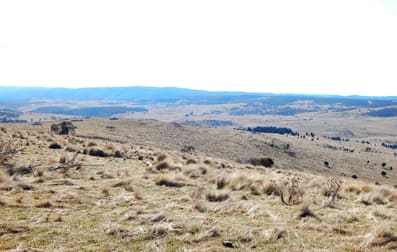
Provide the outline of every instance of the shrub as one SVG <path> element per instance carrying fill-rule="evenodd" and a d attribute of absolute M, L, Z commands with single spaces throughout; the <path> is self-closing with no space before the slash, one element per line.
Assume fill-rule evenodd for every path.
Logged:
<path fill-rule="evenodd" d="M 61 145 L 55 142 L 53 144 L 52 142 L 49 146 L 50 149 L 60 149 L 63 147 Z"/>
<path fill-rule="evenodd" d="M 265 167 L 268 167 L 269 168 L 273 166 L 274 164 L 274 162 L 272 158 L 266 157 L 264 157 L 259 160 L 259 164 Z"/>
<path fill-rule="evenodd" d="M 93 148 L 89 150 L 88 153 L 90 156 L 105 157 L 107 156 L 105 152 L 104 151 L 100 149 L 95 149 Z"/>
<path fill-rule="evenodd" d="M 122 152 L 118 150 L 116 152 L 115 150 L 114 157 L 118 158 L 122 158 L 123 156 Z"/>

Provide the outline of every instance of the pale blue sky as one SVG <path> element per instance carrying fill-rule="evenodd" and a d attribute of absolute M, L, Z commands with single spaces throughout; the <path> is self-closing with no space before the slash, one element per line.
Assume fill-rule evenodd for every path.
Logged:
<path fill-rule="evenodd" d="M 317 0 L 263 1 L 209 0 L 191 1 L 187 0 L 103 1 L 97 0 L 41 1 L 0 0 L 0 85 L 65 87 L 122 86 L 144 85 L 153 86 L 173 86 L 212 90 L 232 90 L 286 93 L 319 93 L 324 94 L 397 95 L 397 0 L 341 0 L 323 1 Z"/>

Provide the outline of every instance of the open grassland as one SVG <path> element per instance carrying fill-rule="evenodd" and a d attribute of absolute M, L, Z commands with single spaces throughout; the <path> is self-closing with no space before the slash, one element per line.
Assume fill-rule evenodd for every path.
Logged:
<path fill-rule="evenodd" d="M 350 141 L 334 141 L 320 135 L 313 137 L 304 136 L 306 138 L 273 134 L 254 134 L 250 132 L 239 131 L 228 128 L 210 128 L 198 127 L 175 123 L 167 123 L 151 120 L 132 120 L 124 119 L 116 120 L 98 119 L 94 118 L 75 123 L 79 127 L 78 134 L 85 137 L 100 137 L 121 142 L 126 142 L 130 141 L 157 145 L 162 148 L 178 151 L 189 146 L 194 147 L 194 152 L 198 154 L 235 161 L 235 162 L 246 163 L 251 159 L 266 156 L 272 157 L 276 162 L 276 168 L 299 171 L 313 172 L 317 174 L 343 176 L 350 177 L 354 175 L 371 183 L 385 183 L 393 185 L 397 184 L 397 172 L 393 168 L 397 167 L 395 151 L 381 146 L 382 141 L 395 140 L 393 136 L 386 137 L 386 132 L 382 131 L 385 135 L 381 137 L 363 138 L 350 137 Z M 362 143 L 363 139 L 370 143 Z M 386 167 L 381 167 L 384 162 Z M 386 172 L 385 177 L 381 172 Z"/>
<path fill-rule="evenodd" d="M 389 150 L 375 149 L 352 158 L 342 151 L 321 147 L 330 141 L 325 139 L 317 141 L 272 135 L 250 135 L 246 132 L 224 131 L 148 121 L 142 121 L 92 119 L 77 123 L 76 136 L 58 136 L 49 132 L 49 125 L 37 126 L 23 125 L 1 125 L 0 136 L 0 250 L 61 251 L 239 251 L 253 250 L 262 251 L 385 251 L 397 249 L 397 189 L 392 185 L 396 180 L 393 170 L 388 172 L 389 179 L 380 176 L 380 161 L 385 159 L 388 165 L 392 165 L 393 159 Z M 253 157 L 269 156 L 275 159 L 275 166 L 268 168 L 235 162 L 240 151 Z M 350 176 L 341 177 L 338 165 L 344 163 L 345 174 L 351 174 L 350 163 L 362 162 L 351 169 L 360 177 L 354 181 Z M 287 142 L 298 157 L 291 157 L 283 147 Z M 183 152 L 178 148 L 191 144 L 196 149 Z M 265 146 L 259 151 L 251 146 L 252 142 Z M 382 185 L 361 180 L 362 176 L 369 181 L 371 176 Z M 332 168 L 324 167 L 324 157 Z M 365 167 L 368 158 L 373 166 Z M 114 126 L 111 132 L 105 126 Z M 317 161 L 322 165 L 309 165 Z M 299 168 L 303 163 L 308 166 Z"/>

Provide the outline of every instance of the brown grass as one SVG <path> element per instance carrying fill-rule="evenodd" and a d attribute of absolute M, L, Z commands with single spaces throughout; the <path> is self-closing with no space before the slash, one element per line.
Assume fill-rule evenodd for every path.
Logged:
<path fill-rule="evenodd" d="M 212 190 L 214 191 L 207 192 L 206 195 L 206 199 L 211 202 L 219 202 L 227 200 L 229 197 L 229 192 L 227 191 Z"/>
<path fill-rule="evenodd" d="M 388 226 L 384 225 L 377 227 L 372 235 L 371 240 L 370 238 L 369 244 L 370 246 L 375 247 L 384 246 L 391 242 L 395 242 L 397 241 L 397 237 L 396 234 L 394 234 Z"/>
<path fill-rule="evenodd" d="M 167 160 L 167 155 L 163 153 L 160 153 L 157 157 L 157 161 L 158 163 L 163 162 L 166 158 Z"/>
<path fill-rule="evenodd" d="M 37 168 L 36 171 L 36 176 L 39 177 L 43 177 L 46 170 L 46 167 L 42 166 L 41 166 Z"/>
<path fill-rule="evenodd" d="M 189 185 L 187 182 L 187 178 L 183 177 L 184 176 L 166 175 L 159 175 L 155 180 L 155 182 L 157 185 L 170 187 L 181 187 Z"/>
<path fill-rule="evenodd" d="M 101 190 L 105 197 L 106 195 L 106 197 L 110 196 L 110 188 L 107 186 L 106 186 L 101 189 L 103 190 Z"/>
<path fill-rule="evenodd" d="M 353 165 L 360 179 L 350 180 L 350 162 L 343 163 L 346 171 L 344 187 L 355 186 L 360 190 L 359 195 L 353 190 L 339 191 L 335 208 L 324 208 L 323 204 L 332 196 L 332 187 L 327 187 L 328 178 L 340 171 L 337 158 L 343 159 L 344 152 L 340 149 L 334 150 L 334 160 L 325 153 L 316 161 L 315 153 L 307 153 L 305 166 L 301 166 L 304 152 L 298 148 L 306 148 L 306 144 L 315 144 L 320 151 L 328 142 L 327 138 L 312 142 L 291 137 L 246 133 L 255 144 L 263 146 L 271 143 L 274 137 L 274 153 L 265 146 L 260 150 L 277 160 L 275 169 L 248 166 L 234 161 L 238 155 L 228 140 L 221 143 L 224 149 L 233 153 L 233 160 L 220 157 L 222 150 L 212 153 L 216 148 L 206 150 L 200 143 L 202 136 L 194 129 L 186 126 L 185 130 L 189 132 L 189 138 L 198 151 L 194 154 L 180 153 L 179 149 L 173 149 L 172 142 L 166 148 L 142 140 L 151 131 L 150 124 L 140 132 L 126 119 L 121 119 L 116 126 L 119 132 L 128 132 L 130 138 L 125 138 L 121 135 L 107 135 L 101 131 L 109 122 L 104 119 L 93 118 L 79 124 L 77 134 L 85 137 L 74 136 L 75 145 L 80 148 L 92 137 L 94 124 L 98 129 L 99 138 L 94 141 L 102 147 L 109 143 L 128 146 L 128 155 L 122 159 L 110 157 L 99 158 L 80 154 L 83 169 L 69 169 L 66 175 L 58 171 L 46 170 L 42 177 L 35 178 L 30 174 L 19 174 L 16 181 L 0 184 L 0 197 L 5 204 L 0 207 L 4 213 L 0 219 L 0 250 L 10 250 L 20 246 L 46 251 L 55 251 L 67 248 L 72 251 L 86 250 L 91 251 L 119 249 L 129 251 L 163 250 L 168 251 L 192 250 L 203 251 L 225 251 L 223 241 L 230 241 L 237 251 L 298 251 L 327 249 L 331 251 L 392 251 L 395 243 L 397 220 L 394 214 L 397 208 L 395 201 L 397 189 L 385 185 L 387 181 L 377 171 L 381 185 L 361 180 L 372 171 L 370 166 L 363 172 Z M 42 167 L 59 166 L 58 159 L 62 151 L 48 149 L 48 142 L 38 142 L 29 146 L 6 164 L 15 163 L 15 167 L 19 167 L 42 163 Z M 268 197 L 283 192 L 287 203 L 293 183 L 285 184 L 291 177 L 299 177 L 300 182 L 296 184 L 297 193 L 304 191 L 303 200 L 308 206 L 281 203 L 278 197 Z M 324 171 L 323 160 L 329 160 L 334 170 L 326 170 L 326 176 L 294 170 L 294 166 L 308 171 L 318 161 Z M 250 155 L 255 156 L 257 150 L 251 148 L 244 135 L 230 130 L 229 140 L 234 142 L 234 135 L 238 134 Z M 166 154 L 170 168 L 157 171 L 156 166 L 158 153 Z M 291 150 L 298 152 L 293 159 L 276 147 L 285 145 L 287 141 L 292 141 Z M 372 164 L 385 153 L 394 156 L 390 150 L 385 149 L 377 153 L 366 153 Z M 383 233 L 375 234 L 371 227 L 387 221 L 389 228 Z M 18 125 L 9 128 L 10 135 L 17 131 L 14 127 L 29 128 L 26 132 L 34 133 L 46 140 L 38 131 L 30 129 L 28 125 Z M 47 209 L 34 207 L 42 198 L 54 205 Z M 53 136 L 52 140 L 63 144 L 69 140 L 61 136 Z M 331 143 L 339 149 L 342 144 L 355 146 L 356 142 L 354 138 L 348 143 Z M 146 171 L 146 163 L 149 159 L 156 174 Z M 388 171 L 390 185 L 395 184 L 394 171 Z M 54 233 L 63 238 L 54 243 L 50 242 Z M 199 164 L 186 165 L 188 158 L 194 158 Z M 370 206 L 362 204 L 359 199 L 366 197 Z M 54 156 L 57 160 L 51 166 L 46 163 Z M 376 197 L 380 197 L 383 204 L 377 204 Z M 166 218 L 155 218 L 161 212 Z M 44 183 L 34 183 L 43 177 Z M 212 152 L 211 158 L 203 152 Z M 180 171 L 175 170 L 173 166 L 180 166 Z M 43 132 L 48 131 L 44 122 Z M 209 165 L 202 160 L 210 160 Z M 0 170 L 7 171 L 3 165 Z M 385 159 L 389 165 L 393 162 Z M 171 135 L 176 138 L 183 136 Z"/>
<path fill-rule="evenodd" d="M 87 147 L 92 147 L 97 146 L 97 143 L 92 141 L 90 141 L 87 143 Z"/>
<path fill-rule="evenodd" d="M 168 169 L 170 167 L 168 162 L 164 161 L 162 162 L 161 162 L 156 165 L 156 169 L 159 170 Z"/>
<path fill-rule="evenodd" d="M 3 183 L 10 183 L 10 179 L 11 180 L 8 174 L 0 167 L 0 184 Z"/>
<path fill-rule="evenodd" d="M 35 207 L 40 208 L 50 208 L 54 205 L 48 200 L 42 200 L 38 202 L 35 205 Z"/>
<path fill-rule="evenodd" d="M 316 217 L 315 215 L 309 207 L 309 205 L 308 203 L 304 203 L 298 208 L 295 214 L 295 219 L 300 219 L 308 217 Z"/>

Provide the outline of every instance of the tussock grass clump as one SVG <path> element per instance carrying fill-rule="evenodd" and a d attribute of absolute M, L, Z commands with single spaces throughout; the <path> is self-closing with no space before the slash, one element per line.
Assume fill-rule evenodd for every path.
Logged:
<path fill-rule="evenodd" d="M 6 206 L 7 204 L 4 200 L 0 198 L 0 208 L 2 206 Z"/>
<path fill-rule="evenodd" d="M 97 143 L 93 142 L 95 141 L 90 141 L 87 143 L 87 147 L 92 147 L 97 146 Z"/>
<path fill-rule="evenodd" d="M 147 233 L 146 234 L 145 239 L 150 240 L 165 236 L 170 230 L 169 225 L 168 225 L 161 223 L 160 224 L 156 224 L 150 227 Z"/>
<path fill-rule="evenodd" d="M 134 189 L 132 185 L 132 179 L 126 179 L 121 181 L 120 181 L 116 183 L 112 186 L 113 188 L 122 187 L 127 191 L 131 191 L 130 192 L 134 191 Z"/>
<path fill-rule="evenodd" d="M 59 214 L 55 217 L 54 222 L 62 222 L 63 220 L 63 219 L 62 215 Z"/>
<path fill-rule="evenodd" d="M 36 176 L 39 177 L 43 177 L 46 170 L 46 167 L 40 166 L 42 167 L 38 167 L 36 170 Z"/>
<path fill-rule="evenodd" d="M 240 173 L 242 174 L 233 174 L 229 180 L 228 186 L 233 190 L 236 191 L 241 190 L 249 186 L 252 182 L 247 176 L 247 175 Z"/>
<path fill-rule="evenodd" d="M 123 180 L 116 183 L 112 186 L 113 188 L 120 187 L 124 187 L 130 184 L 132 181 L 131 179 L 125 179 L 127 180 Z"/>
<path fill-rule="evenodd" d="M 185 175 L 191 178 L 195 179 L 199 177 L 200 177 L 200 171 L 196 168 L 187 168 L 189 169 L 185 169 L 183 173 Z"/>
<path fill-rule="evenodd" d="M 106 195 L 106 197 L 110 196 L 110 188 L 107 186 L 106 186 L 101 189 L 103 190 L 101 190 L 105 197 Z"/>
<path fill-rule="evenodd" d="M 390 194 L 389 201 L 392 202 L 397 202 L 397 192 L 393 193 L 391 196 Z"/>
<path fill-rule="evenodd" d="M 263 189 L 264 193 L 270 196 L 271 195 L 280 196 L 282 191 L 281 190 L 280 186 L 274 181 L 269 181 L 262 186 L 264 187 Z"/>
<path fill-rule="evenodd" d="M 107 151 L 114 152 L 116 149 L 114 145 L 110 143 L 108 145 L 107 143 L 104 147 L 105 150 Z"/>
<path fill-rule="evenodd" d="M 67 159 L 67 155 L 66 154 L 62 154 L 59 160 L 59 163 L 64 164 L 65 164 Z"/>
<path fill-rule="evenodd" d="M 182 176 L 168 175 L 159 175 L 155 180 L 155 182 L 157 185 L 170 187 L 181 187 L 189 185 L 186 178 Z"/>
<path fill-rule="evenodd" d="M 157 162 L 159 163 L 163 161 L 167 158 L 167 155 L 163 153 L 160 153 L 157 157 Z"/>
<path fill-rule="evenodd" d="M 359 195 L 361 192 L 361 188 L 358 186 L 353 184 L 350 184 L 343 186 L 341 191 L 347 193 L 349 193 Z"/>
<path fill-rule="evenodd" d="M 227 200 L 229 197 L 229 192 L 225 191 L 211 191 L 206 193 L 206 199 L 211 202 L 219 202 Z"/>
<path fill-rule="evenodd" d="M 265 191 L 264 185 L 263 181 L 259 180 L 255 181 L 251 184 L 249 188 L 250 188 L 250 191 L 252 195 L 262 195 Z"/>
<path fill-rule="evenodd" d="M 295 214 L 295 219 L 300 219 L 308 217 L 312 217 L 316 218 L 315 214 L 310 210 L 309 205 L 308 203 L 304 203 L 298 208 Z"/>
<path fill-rule="evenodd" d="M 115 158 L 122 158 L 124 156 L 123 152 L 119 151 L 121 150 L 116 150 L 113 155 Z"/>
<path fill-rule="evenodd" d="M 191 158 L 189 158 L 188 160 L 187 158 L 186 164 L 188 165 L 193 164 L 197 164 L 197 161 L 195 159 Z"/>
<path fill-rule="evenodd" d="M 396 234 L 393 233 L 390 228 L 384 225 L 376 228 L 371 236 L 370 240 L 369 241 L 369 246 L 374 247 L 384 246 L 391 242 L 397 242 L 397 238 Z"/>
<path fill-rule="evenodd" d="M 108 235 L 114 236 L 118 236 L 122 238 L 130 237 L 134 236 L 133 232 L 123 227 L 111 227 L 104 231 Z"/>
<path fill-rule="evenodd" d="M 215 182 L 217 187 L 217 189 L 223 189 L 228 183 L 227 178 L 224 176 L 220 176 L 222 177 L 218 177 Z"/>
<path fill-rule="evenodd" d="M 379 192 L 374 192 L 371 196 L 371 198 L 370 198 L 372 202 L 379 205 L 384 205 L 388 203 L 387 199 L 384 194 L 383 194 Z"/>
<path fill-rule="evenodd" d="M 284 237 L 288 234 L 286 230 L 282 228 L 275 228 L 271 231 L 270 235 L 270 239 L 274 241 L 276 241 Z"/>
<path fill-rule="evenodd" d="M 4 170 L 0 168 L 0 184 L 5 183 L 10 183 L 11 180 L 9 176 Z"/>
<path fill-rule="evenodd" d="M 159 170 L 168 169 L 170 166 L 168 162 L 164 161 L 161 161 L 163 162 L 159 162 L 156 166 L 156 169 Z"/>
<path fill-rule="evenodd" d="M 208 211 L 208 210 L 203 201 L 199 201 L 197 202 L 193 205 L 193 207 L 194 209 L 201 213 L 209 212 Z"/>
<path fill-rule="evenodd" d="M 217 189 L 222 189 L 227 187 L 233 191 L 237 191 L 245 189 L 250 187 L 254 180 L 246 175 L 246 174 L 238 172 L 230 174 L 226 174 L 226 173 L 217 177 L 214 181 L 217 187 Z"/>
<path fill-rule="evenodd" d="M 208 159 L 204 160 L 203 163 L 207 165 L 211 165 L 212 163 L 212 161 Z"/>
<path fill-rule="evenodd" d="M 35 205 L 35 207 L 40 208 L 50 208 L 54 205 L 48 200 L 42 200 L 38 202 Z"/>
<path fill-rule="evenodd" d="M 361 187 L 361 191 L 365 193 L 367 193 L 372 192 L 374 188 L 373 187 L 368 185 L 365 185 Z"/>
<path fill-rule="evenodd" d="M 143 199 L 143 195 L 141 191 L 138 187 L 133 187 L 132 189 L 134 193 L 134 198 L 137 200 L 141 200 Z"/>

